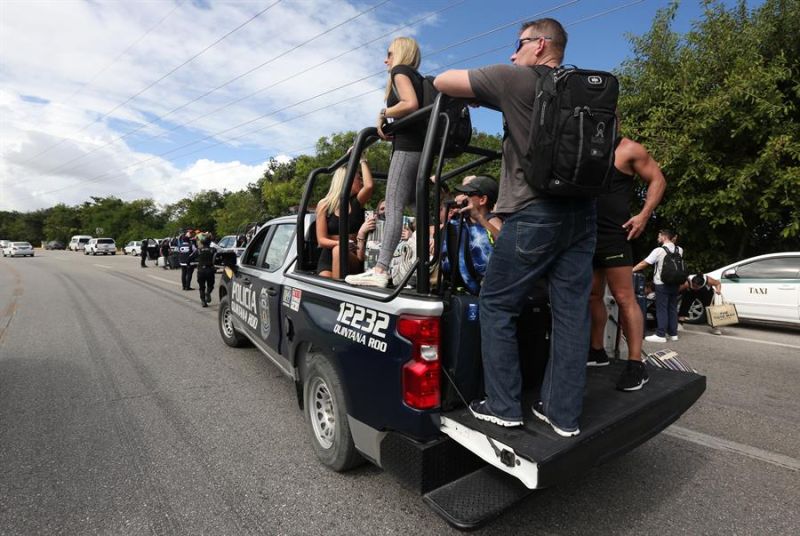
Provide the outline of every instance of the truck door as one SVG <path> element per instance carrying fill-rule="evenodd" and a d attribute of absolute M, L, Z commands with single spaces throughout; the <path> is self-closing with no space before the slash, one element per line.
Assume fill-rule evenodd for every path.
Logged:
<path fill-rule="evenodd" d="M 257 308 L 258 293 L 256 289 L 260 274 L 259 264 L 264 252 L 264 246 L 270 229 L 265 229 L 250 241 L 240 261 L 239 267 L 231 283 L 230 299 L 234 322 L 237 329 L 246 333 L 249 339 L 259 338 L 259 312 Z"/>
<path fill-rule="evenodd" d="M 269 347 L 275 354 L 279 355 L 283 353 L 281 306 L 280 301 L 284 277 L 283 269 L 295 232 L 295 224 L 273 224 L 269 230 L 264 253 L 259 262 L 258 278 L 254 283 L 254 290 L 257 296 L 258 320 L 258 331 L 255 335 Z"/>

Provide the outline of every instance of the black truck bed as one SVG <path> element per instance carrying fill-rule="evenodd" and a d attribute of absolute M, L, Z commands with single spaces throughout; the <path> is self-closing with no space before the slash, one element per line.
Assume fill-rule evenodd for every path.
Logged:
<path fill-rule="evenodd" d="M 514 455 L 536 465 L 536 488 L 548 487 L 582 473 L 591 467 L 629 451 L 658 433 L 679 418 L 705 392 L 706 377 L 696 374 L 648 367 L 650 381 L 642 390 L 624 393 L 615 389 L 615 384 L 625 365 L 624 361 L 618 360 L 605 367 L 592 367 L 587 370 L 587 382 L 583 412 L 580 422 L 581 435 L 571 438 L 558 437 L 550 426 L 540 421 L 529 412 L 534 392 L 525 392 L 525 426 L 509 429 L 475 419 L 465 407 L 441 414 L 442 417 L 484 435 L 513 450 Z M 510 467 L 509 462 L 513 457 L 507 456 L 502 463 Z"/>

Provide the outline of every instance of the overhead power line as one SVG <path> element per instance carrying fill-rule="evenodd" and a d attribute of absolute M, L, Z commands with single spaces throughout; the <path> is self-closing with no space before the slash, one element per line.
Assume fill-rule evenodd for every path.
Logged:
<path fill-rule="evenodd" d="M 178 9 L 184 0 L 178 0 L 171 10 L 165 15 L 160 20 L 127 46 L 124 50 L 82 84 L 63 100 L 66 105 L 76 96 L 81 93 L 87 88 L 105 72 L 114 65 L 140 42 L 148 35 L 158 27 Z M 26 165 L 42 154 L 64 143 L 68 139 L 62 139 L 54 145 L 44 149 L 21 163 L 20 165 Z M 40 117 L 46 112 L 43 110 L 37 117 Z"/>
<path fill-rule="evenodd" d="M 310 71 L 318 67 L 368 45 L 398 31 L 458 5 L 465 0 L 460 0 L 439 10 L 410 23 L 408 23 L 345 52 L 302 70 L 279 81 L 273 83 L 250 94 L 235 100 L 212 111 L 195 118 L 188 122 L 178 124 L 169 129 L 164 134 L 150 137 L 153 139 L 166 135 L 180 128 L 225 109 L 230 106 Z M 519 18 L 481 33 L 456 42 L 426 54 L 426 57 L 431 57 L 445 51 L 497 32 L 525 21 L 574 4 L 581 0 L 571 0 L 527 17 Z M 68 164 L 80 160 L 88 155 L 117 141 L 133 133 L 158 120 L 158 118 L 90 151 L 44 173 L 49 174 L 60 170 Z M 163 118 L 203 97 L 203 95 L 167 113 Z M 370 77 L 384 74 L 383 69 L 367 77 L 354 81 L 350 85 L 360 82 Z M 280 109 L 255 118 L 256 120 L 273 115 L 284 110 Z M 253 122 L 249 121 L 222 132 L 226 132 Z M 328 32 L 322 33 L 304 42 L 307 43 Z M 205 137 L 190 144 L 199 143 L 209 138 Z M 240 78 L 253 70 L 233 78 L 233 80 Z M 347 86 L 345 85 L 330 91 L 335 91 Z M 221 134 L 221 132 L 215 132 L 212 137 Z M 204 95 L 209 94 L 216 90 L 212 90 Z M 227 83 L 218 88 L 224 87 Z"/>
<path fill-rule="evenodd" d="M 159 117 L 151 120 L 128 132 L 90 150 L 54 168 L 43 172 L 47 174 L 54 173 L 73 163 L 83 159 L 96 152 L 139 131 L 148 126 L 163 120 L 175 113 L 254 72 L 285 56 L 307 44 L 341 27 L 389 2 L 391 0 L 384 0 L 339 23 L 285 51 L 238 75 L 194 98 L 171 110 Z"/>
<path fill-rule="evenodd" d="M 223 134 L 274 114 L 299 105 L 362 81 L 377 75 L 373 74 L 348 83 L 333 89 L 302 100 L 277 110 L 208 136 L 202 138 L 168 151 L 150 157 L 118 170 L 123 171 L 137 167 L 144 163 L 207 140 L 217 135 Z M 277 122 L 230 139 L 235 140 L 275 126 L 320 112 L 331 108 L 339 104 L 359 98 L 382 89 L 378 87 L 338 101 L 288 119 Z M 643 2 L 645 0 L 635 0 L 565 24 L 565 26 L 571 26 L 599 18 L 628 8 Z M 93 182 L 99 182 L 120 176 L 115 173 L 107 172 L 92 178 L 83 180 L 69 186 L 38 193 L 42 195 L 54 193 L 73 187 L 77 184 Z M 469 57 L 460 59 L 441 68 L 446 68 L 507 48 L 507 45 L 502 45 Z M 217 142 L 199 150 L 204 150 L 225 142 Z M 190 155 L 198 151 L 191 151 L 180 156 Z M 543 14 L 539 13 L 525 19 L 526 20 Z"/>
<path fill-rule="evenodd" d="M 275 2 L 258 12 L 247 20 L 228 32 L 218 39 L 165 74 L 119 104 L 107 112 L 81 128 L 77 133 L 81 133 L 101 120 L 107 117 L 117 110 L 173 74 L 211 49 L 233 34 L 246 26 L 283 0 L 275 0 Z M 63 139 L 58 142 L 48 147 L 33 157 L 34 158 L 48 152 L 67 140 Z"/>

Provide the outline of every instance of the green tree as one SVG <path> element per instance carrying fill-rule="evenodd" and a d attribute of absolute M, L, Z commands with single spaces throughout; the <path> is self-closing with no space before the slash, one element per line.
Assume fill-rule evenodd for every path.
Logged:
<path fill-rule="evenodd" d="M 620 101 L 623 133 L 646 146 L 660 164 L 668 181 L 667 193 L 659 211 L 659 225 L 675 226 L 687 251 L 688 263 L 699 269 L 709 269 L 735 259 L 768 252 L 799 248 L 800 228 L 800 40 L 800 3 L 795 1 L 767 0 L 759 7 L 749 11 L 743 0 L 730 10 L 716 0 L 704 0 L 704 15 L 686 35 L 679 35 L 670 28 L 678 8 L 677 1 L 658 13 L 646 35 L 632 38 L 634 56 L 622 65 L 620 76 L 622 91 Z M 657 229 L 651 225 L 647 235 L 650 239 Z"/>
<path fill-rule="evenodd" d="M 216 221 L 214 215 L 216 211 L 224 206 L 224 194 L 214 190 L 204 190 L 190 197 L 185 198 L 167 207 L 166 211 L 170 217 L 168 226 L 172 228 L 169 234 L 180 228 L 186 228 L 199 229 L 216 233 Z"/>
<path fill-rule="evenodd" d="M 66 245 L 74 234 L 78 233 L 81 223 L 78 209 L 61 203 L 50 209 L 48 214 L 44 221 L 43 229 L 44 233 L 45 241 L 58 240 L 62 242 Z"/>
<path fill-rule="evenodd" d="M 224 206 L 213 213 L 216 224 L 216 232 L 221 236 L 236 233 L 246 225 L 255 221 L 262 222 L 268 218 L 261 196 L 261 188 L 256 184 L 252 184 L 240 191 L 227 194 L 224 199 Z"/>

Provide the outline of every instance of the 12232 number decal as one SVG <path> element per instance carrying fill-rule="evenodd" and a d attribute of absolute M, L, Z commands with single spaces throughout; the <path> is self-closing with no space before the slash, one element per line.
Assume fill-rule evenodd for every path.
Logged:
<path fill-rule="evenodd" d="M 389 316 L 385 313 L 376 311 L 349 303 L 340 303 L 340 307 L 336 321 L 362 331 L 368 334 L 371 334 L 381 338 L 385 338 L 385 330 L 389 324 Z"/>
<path fill-rule="evenodd" d="M 385 330 L 389 325 L 390 318 L 388 314 L 349 303 L 343 302 L 340 306 L 333 332 L 339 335 L 378 351 L 385 352 L 388 344 L 383 340 L 386 336 Z"/>

